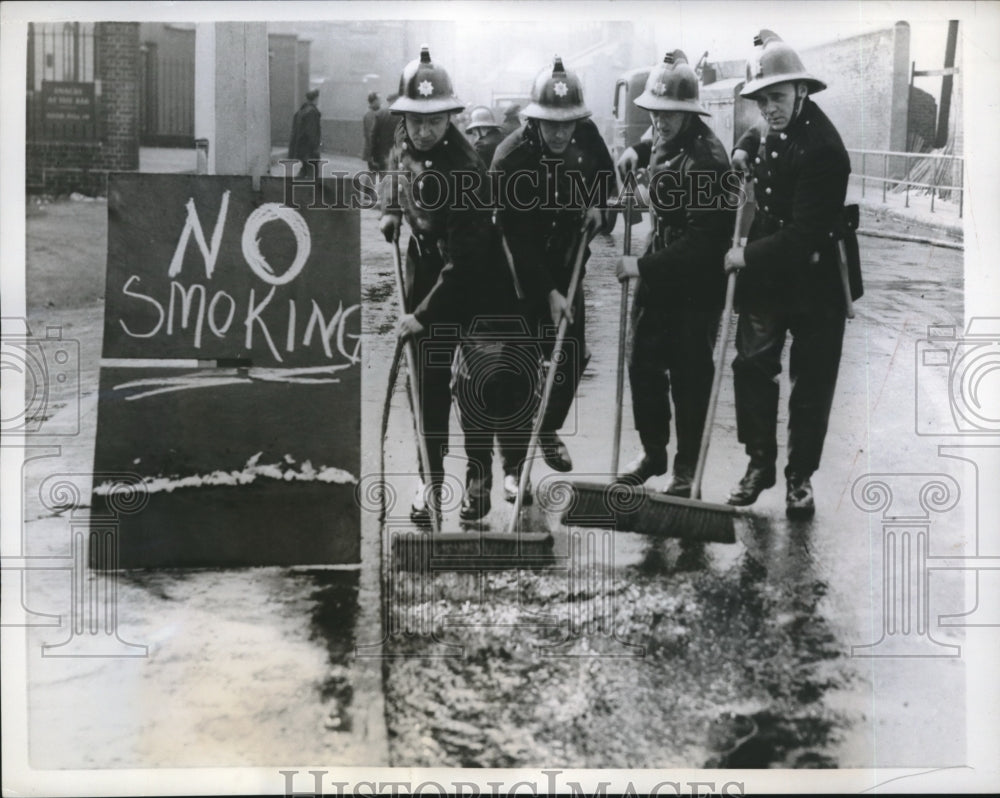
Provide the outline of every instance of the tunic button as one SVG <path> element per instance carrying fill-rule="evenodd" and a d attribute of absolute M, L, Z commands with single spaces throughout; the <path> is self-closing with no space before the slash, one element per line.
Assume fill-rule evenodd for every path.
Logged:
<path fill-rule="evenodd" d="M 448 145 L 448 140 L 446 139 L 444 139 L 443 142 L 444 145 Z"/>
<path fill-rule="evenodd" d="M 583 158 L 581 157 L 583 156 L 578 156 L 578 163 L 582 163 Z"/>
<path fill-rule="evenodd" d="M 777 151 L 772 151 L 771 153 L 771 157 L 776 159 L 779 155 Z"/>
<path fill-rule="evenodd" d="M 765 189 L 765 193 L 767 194 L 771 194 L 772 192 L 772 188 L 770 187 L 766 187 Z"/>
<path fill-rule="evenodd" d="M 781 132 L 778 137 L 782 140 L 786 140 L 787 139 L 787 135 L 785 132 Z"/>
<path fill-rule="evenodd" d="M 401 146 L 402 150 L 403 148 L 404 150 L 408 148 L 408 146 L 406 142 L 403 142 Z"/>
<path fill-rule="evenodd" d="M 760 157 L 756 157 L 754 162 L 758 164 L 762 162 L 761 161 Z"/>
<path fill-rule="evenodd" d="M 807 120 L 805 121 L 805 125 L 809 125 L 811 121 Z"/>
<path fill-rule="evenodd" d="M 769 206 L 765 205 L 764 208 L 765 211 L 769 212 Z"/>
<path fill-rule="evenodd" d="M 759 182 L 757 177 L 755 177 L 754 176 L 753 181 L 755 184 Z"/>
<path fill-rule="evenodd" d="M 833 238 L 834 236 L 834 232 L 832 231 L 830 231 L 828 235 L 829 235 L 830 238 Z"/>
<path fill-rule="evenodd" d="M 557 224 L 554 220 L 552 223 L 552 227 L 556 227 Z"/>
<path fill-rule="evenodd" d="M 426 160 L 424 165 L 428 168 L 432 166 L 432 161 L 430 160 Z"/>

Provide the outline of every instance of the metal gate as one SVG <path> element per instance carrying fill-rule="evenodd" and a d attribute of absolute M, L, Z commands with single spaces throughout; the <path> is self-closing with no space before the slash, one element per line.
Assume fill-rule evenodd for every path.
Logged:
<path fill-rule="evenodd" d="M 28 23 L 26 96 L 27 100 L 26 135 L 28 141 L 96 141 L 100 136 L 100 121 L 99 117 L 100 89 L 94 78 L 95 66 L 95 46 L 94 23 L 67 22 L 63 23 Z"/>
<path fill-rule="evenodd" d="M 145 40 L 140 49 L 140 145 L 154 147 L 194 147 L 194 30 L 163 26 L 157 41 Z"/>

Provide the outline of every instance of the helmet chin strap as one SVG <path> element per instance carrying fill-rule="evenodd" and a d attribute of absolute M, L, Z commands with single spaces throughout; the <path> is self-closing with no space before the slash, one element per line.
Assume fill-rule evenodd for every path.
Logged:
<path fill-rule="evenodd" d="M 798 87 L 805 84 L 797 80 L 794 84 L 795 96 L 795 101 L 793 105 L 793 111 L 788 124 L 791 125 L 797 118 L 800 112 L 805 99 L 808 96 L 808 92 L 799 96 Z"/>

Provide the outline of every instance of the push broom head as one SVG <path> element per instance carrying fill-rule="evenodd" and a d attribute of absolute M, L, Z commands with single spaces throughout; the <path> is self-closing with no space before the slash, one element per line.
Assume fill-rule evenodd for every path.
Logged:
<path fill-rule="evenodd" d="M 613 528 L 620 531 L 631 531 L 661 537 L 668 537 L 693 541 L 727 543 L 735 543 L 735 521 L 740 512 L 733 506 L 677 497 L 617 482 L 606 484 L 575 481 L 572 485 L 574 496 L 573 502 L 563 515 L 563 522 L 568 525 Z"/>

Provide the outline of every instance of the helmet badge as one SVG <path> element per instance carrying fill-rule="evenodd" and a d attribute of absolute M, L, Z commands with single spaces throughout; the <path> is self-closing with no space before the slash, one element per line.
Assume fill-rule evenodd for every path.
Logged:
<path fill-rule="evenodd" d="M 565 82 L 561 81 L 557 81 L 553 86 L 553 90 L 556 95 L 560 97 L 564 97 L 568 92 L 568 88 Z"/>
<path fill-rule="evenodd" d="M 418 92 L 423 96 L 430 96 L 433 92 L 433 86 L 430 81 L 424 80 L 418 86 Z"/>

